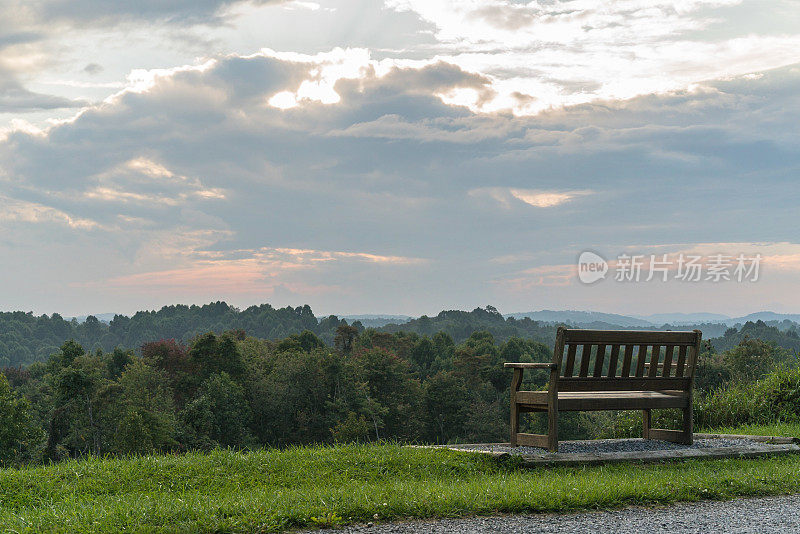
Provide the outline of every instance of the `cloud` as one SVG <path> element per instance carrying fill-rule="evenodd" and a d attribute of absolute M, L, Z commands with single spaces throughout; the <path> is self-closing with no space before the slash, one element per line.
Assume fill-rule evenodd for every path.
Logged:
<path fill-rule="evenodd" d="M 564 286 L 575 285 L 577 278 L 577 265 L 543 265 L 526 269 L 504 278 L 492 281 L 492 283 L 501 287 L 505 291 L 529 291 L 539 286 Z"/>
<path fill-rule="evenodd" d="M 104 70 L 103 66 L 93 62 L 92 63 L 88 63 L 83 69 L 83 71 L 87 73 L 92 75 L 97 74 L 103 71 Z"/>
<path fill-rule="evenodd" d="M 76 230 L 91 230 L 101 227 L 98 223 L 88 218 L 73 216 L 65 212 L 45 205 L 7 197 L 0 194 L 0 223 L 7 223 L 11 222 L 40 224 L 49 223 L 63 225 Z"/>
<path fill-rule="evenodd" d="M 500 295 L 507 306 L 530 308 L 533 302 L 560 307 L 557 293 L 567 273 L 550 267 L 571 265 L 581 248 L 618 250 L 633 244 L 792 241 L 797 199 L 793 194 L 800 153 L 795 131 L 800 104 L 795 91 L 800 71 L 795 67 L 709 82 L 697 88 L 619 101 L 603 100 L 522 117 L 509 113 L 477 113 L 446 101 L 459 88 L 491 96 L 491 79 L 440 60 L 405 63 L 373 59 L 365 50 L 338 49 L 318 55 L 282 54 L 269 50 L 244 56 L 230 54 L 194 65 L 133 73 L 130 87 L 64 121 L 37 132 L 16 129 L 0 142 L 0 182 L 8 199 L 43 207 L 60 230 L 43 236 L 41 223 L 15 215 L 13 241 L 0 243 L 5 262 L 38 261 L 42 243 L 101 261 L 89 269 L 72 259 L 48 274 L 66 288 L 61 299 L 84 297 L 100 304 L 110 287 L 116 301 L 151 306 L 155 299 L 234 297 L 239 301 L 286 296 L 282 288 L 318 307 L 337 312 L 366 310 L 388 301 L 394 311 L 474 306 Z M 276 109 L 269 101 L 282 92 L 292 93 L 296 106 Z M 64 217 L 95 222 L 94 229 L 71 226 Z M 517 294 L 501 280 L 516 280 Z"/>
<path fill-rule="evenodd" d="M 345 264 L 368 263 L 383 265 L 412 265 L 426 263 L 422 259 L 379 255 L 361 252 L 327 251 L 322 250 L 273 248 L 264 247 L 257 250 L 245 250 L 216 254 L 210 251 L 198 251 L 187 267 L 139 273 L 111 278 L 79 285 L 83 287 L 100 287 L 120 291 L 165 292 L 172 295 L 206 295 L 223 294 L 267 297 L 277 291 L 289 291 L 298 295 L 311 296 L 333 293 L 341 294 L 345 289 L 334 283 L 310 284 L 297 277 L 298 271 L 305 273 L 309 271 L 325 272 L 328 264 L 341 262 Z"/>
<path fill-rule="evenodd" d="M 201 200 L 224 199 L 225 195 L 221 188 L 206 188 L 199 179 L 177 175 L 162 165 L 144 157 L 132 159 L 96 176 L 96 185 L 87 189 L 83 194 L 85 198 L 111 202 L 140 202 L 162 204 L 169 206 L 177 206 L 193 198 Z"/>
<path fill-rule="evenodd" d="M 556 191 L 545 191 L 527 190 L 511 189 L 510 192 L 512 196 L 532 206 L 541 208 L 554 207 L 574 199 L 580 196 L 590 195 L 592 191 L 566 191 L 562 192 Z"/>
<path fill-rule="evenodd" d="M 2 73 L 0 73 L 0 113 L 15 113 L 26 112 L 36 110 L 50 110 L 64 108 L 78 108 L 86 105 L 86 101 L 74 100 L 57 96 L 33 92 L 26 89 L 16 81 L 8 79 L 2 81 Z"/>
<path fill-rule="evenodd" d="M 510 209 L 514 200 L 519 201 L 530 206 L 538 208 L 551 208 L 571 201 L 579 197 L 586 196 L 594 193 L 590 190 L 560 191 L 555 190 L 553 191 L 511 188 L 498 188 L 478 188 L 470 190 L 468 194 L 474 197 L 488 197 L 502 205 L 505 209 Z"/>
<path fill-rule="evenodd" d="M 39 0 L 34 2 L 31 11 L 44 21 L 66 21 L 77 26 L 95 24 L 112 25 L 127 21 L 164 21 L 174 24 L 193 24 L 215 22 L 219 20 L 224 9 L 243 0 L 141 0 L 134 2 L 110 2 L 102 0 L 84 0 L 77 2 L 66 0 Z M 285 0 L 254 0 L 254 4 L 280 3 Z"/>
<path fill-rule="evenodd" d="M 519 115 L 535 114 L 550 108 L 608 99 L 626 99 L 641 95 L 686 89 L 699 82 L 730 76 L 737 76 L 796 63 L 800 36 L 796 31 L 778 32 L 757 32 L 733 23 L 741 0 L 696 0 L 679 3 L 659 1 L 596 2 L 590 1 L 517 3 L 507 0 L 476 2 L 469 0 L 390 0 L 386 4 L 399 12 L 412 12 L 436 26 L 437 57 L 473 72 L 479 72 L 491 78 L 496 97 L 472 108 L 477 111 L 510 110 Z M 768 13 L 779 24 L 781 10 L 791 14 L 790 3 L 778 2 Z M 756 12 L 749 16 L 763 15 L 765 10 L 751 5 L 740 8 Z"/>

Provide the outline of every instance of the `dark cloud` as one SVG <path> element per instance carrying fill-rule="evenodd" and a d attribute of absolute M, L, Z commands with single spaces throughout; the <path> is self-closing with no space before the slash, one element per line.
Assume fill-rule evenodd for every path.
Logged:
<path fill-rule="evenodd" d="M 0 31 L 0 50 L 6 47 L 35 42 L 41 40 L 44 36 L 41 32 L 33 31 L 11 31 L 4 33 Z"/>
<path fill-rule="evenodd" d="M 87 73 L 92 75 L 97 74 L 103 71 L 104 70 L 103 66 L 96 63 L 88 63 L 83 69 L 83 71 Z"/>
<path fill-rule="evenodd" d="M 9 73 L 4 73 L 0 68 L 0 113 L 15 113 L 64 108 L 75 108 L 85 106 L 86 102 L 56 96 L 33 92 L 27 89 L 21 84 Z"/>

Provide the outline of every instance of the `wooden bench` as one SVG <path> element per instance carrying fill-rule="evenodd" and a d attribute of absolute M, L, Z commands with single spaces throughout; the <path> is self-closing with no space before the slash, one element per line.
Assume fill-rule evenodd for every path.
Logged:
<path fill-rule="evenodd" d="M 555 453 L 558 449 L 558 413 L 564 411 L 620 410 L 643 410 L 643 437 L 691 445 L 693 438 L 692 413 L 692 395 L 694 375 L 702 335 L 699 330 L 678 332 L 672 331 L 615 331 L 568 329 L 560 326 L 557 333 L 552 363 L 505 363 L 505 367 L 514 368 L 511 389 L 510 444 L 546 448 Z M 683 428 L 679 430 L 651 429 L 651 409 L 679 408 L 683 410 Z M 546 412 L 548 416 L 548 435 L 519 433 L 519 416 L 520 412 Z M 520 391 L 524 369 L 545 369 L 550 371 L 547 391 Z"/>

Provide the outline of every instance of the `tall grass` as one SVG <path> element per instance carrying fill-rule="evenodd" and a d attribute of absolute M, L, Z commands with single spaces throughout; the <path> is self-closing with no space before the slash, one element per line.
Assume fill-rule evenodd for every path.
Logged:
<path fill-rule="evenodd" d="M 793 423 L 800 423 L 800 368 L 781 368 L 767 375 L 759 381 L 748 383 L 734 383 L 719 389 L 699 400 L 695 407 L 697 426 L 704 428 L 709 428 L 750 424 L 768 424 L 780 422 Z"/>
<path fill-rule="evenodd" d="M 782 367 L 768 374 L 760 380 L 752 382 L 733 382 L 726 384 L 707 394 L 696 394 L 694 400 L 694 417 L 695 429 L 702 431 L 723 428 L 731 429 L 745 425 L 778 429 L 778 434 L 782 434 L 781 427 L 796 429 L 800 424 L 800 368 Z M 640 411 L 598 412 L 589 414 L 586 418 L 591 437 L 609 438 L 640 437 L 642 432 L 642 420 Z M 657 410 L 652 413 L 654 427 L 679 429 L 682 423 L 682 412 L 678 410 Z M 794 436 L 800 437 L 794 429 Z"/>

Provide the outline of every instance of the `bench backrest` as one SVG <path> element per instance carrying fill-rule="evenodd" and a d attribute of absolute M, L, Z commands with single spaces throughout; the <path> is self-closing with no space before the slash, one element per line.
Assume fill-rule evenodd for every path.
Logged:
<path fill-rule="evenodd" d="M 623 331 L 568 329 L 560 326 L 557 333 L 553 362 L 557 366 L 559 377 L 558 390 L 563 391 L 638 391 L 687 390 L 691 389 L 702 336 L 701 331 Z"/>

